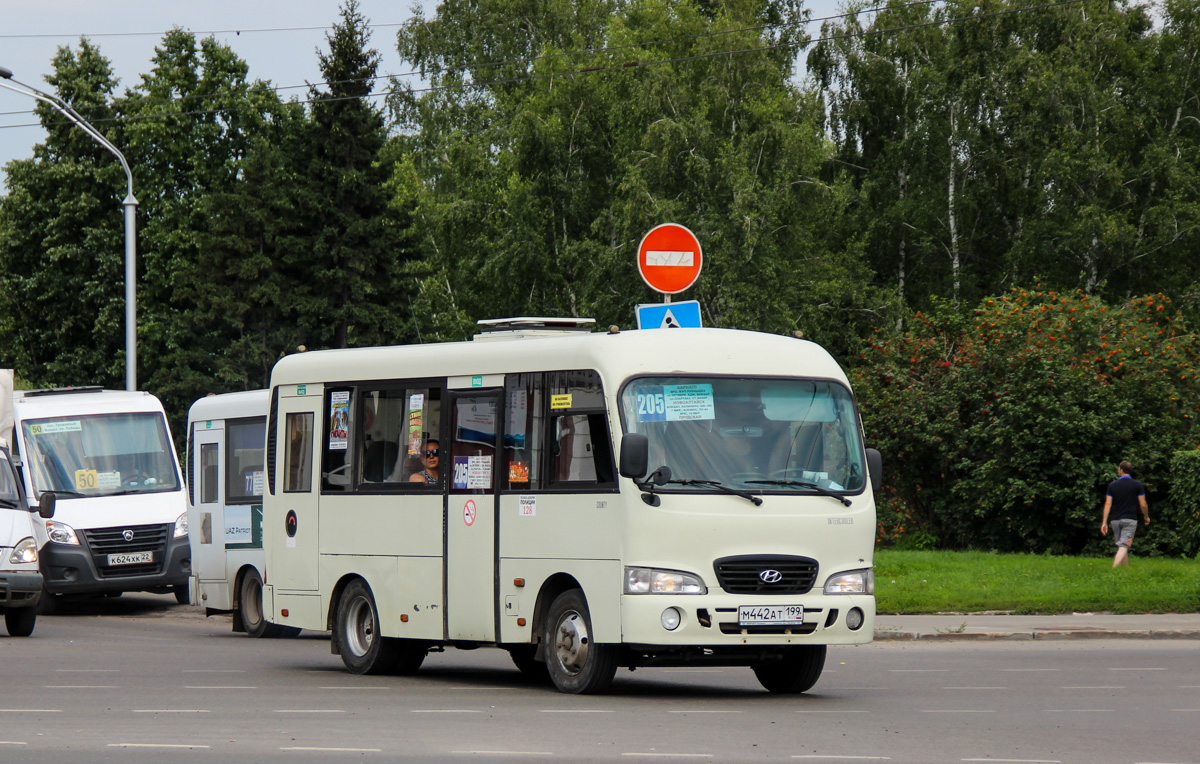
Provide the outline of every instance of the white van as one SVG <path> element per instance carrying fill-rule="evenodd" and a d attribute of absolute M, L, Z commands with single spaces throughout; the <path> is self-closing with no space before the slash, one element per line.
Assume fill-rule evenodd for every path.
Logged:
<path fill-rule="evenodd" d="M 44 581 L 39 570 L 39 549 L 44 542 L 39 542 L 38 526 L 28 506 L 23 489 L 14 469 L 8 447 L 13 422 L 10 396 L 12 370 L 0 370 L 0 609 L 3 613 L 6 629 L 11 636 L 28 636 L 33 632 Z M 54 495 L 47 492 L 43 498 L 40 514 L 46 518 L 52 517 L 54 508 Z"/>
<path fill-rule="evenodd" d="M 29 502 L 38 502 L 47 491 L 57 496 L 56 517 L 45 521 L 47 540 L 40 552 L 45 593 L 51 594 L 115 594 L 128 591 L 173 592 L 180 603 L 187 602 L 190 561 L 186 500 L 177 457 L 161 402 L 150 393 L 101 390 L 98 386 L 13 392 L 15 439 L 19 470 Z"/>

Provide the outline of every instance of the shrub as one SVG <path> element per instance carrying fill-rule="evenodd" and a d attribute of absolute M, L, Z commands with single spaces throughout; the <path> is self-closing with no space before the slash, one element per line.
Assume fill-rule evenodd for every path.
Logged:
<path fill-rule="evenodd" d="M 1088 295 L 1015 289 L 1006 295 L 985 300 L 969 317 L 937 304 L 931 313 L 913 315 L 907 331 L 888 338 L 869 338 L 854 377 L 868 439 L 886 455 L 888 488 L 911 510 L 914 522 L 948 548 L 1067 553 L 1106 549 L 1097 531 L 1105 488 L 1121 459 L 1130 459 L 1150 492 L 1165 490 L 1172 452 L 1193 446 L 1197 408 L 1197 342 L 1168 299 L 1161 295 L 1135 299 L 1115 309 Z"/>

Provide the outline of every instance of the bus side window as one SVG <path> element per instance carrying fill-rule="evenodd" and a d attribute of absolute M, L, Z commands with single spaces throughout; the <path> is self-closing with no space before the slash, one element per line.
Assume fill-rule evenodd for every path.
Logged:
<path fill-rule="evenodd" d="M 354 426 L 354 397 L 352 388 L 327 389 L 325 401 L 325 425 L 323 430 L 321 488 L 322 492 L 338 492 L 351 490 L 353 463 L 350 441 Z"/>
<path fill-rule="evenodd" d="M 200 455 L 202 480 L 200 503 L 205 504 L 218 502 L 218 445 L 214 443 L 201 444 Z"/>
<path fill-rule="evenodd" d="M 507 374 L 506 381 L 506 420 L 504 430 L 505 464 L 506 474 L 502 474 L 502 486 L 508 490 L 528 491 L 541 489 L 543 485 L 541 467 L 544 451 L 544 378 L 542 373 Z"/>
<path fill-rule="evenodd" d="M 611 443 L 601 382 L 598 374 L 591 369 L 548 373 L 548 382 L 551 417 L 550 433 L 553 439 L 551 478 L 555 483 L 589 484 L 599 487 L 612 487 L 615 483 Z"/>

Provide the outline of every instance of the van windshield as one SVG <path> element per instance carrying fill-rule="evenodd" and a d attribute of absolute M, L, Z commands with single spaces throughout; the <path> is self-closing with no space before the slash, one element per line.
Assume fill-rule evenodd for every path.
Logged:
<path fill-rule="evenodd" d="M 157 412 L 70 416 L 21 421 L 25 447 L 25 469 L 30 469 L 35 492 L 51 491 L 90 497 L 133 493 L 173 491 L 179 489 L 179 479 L 163 417 Z"/>
<path fill-rule="evenodd" d="M 675 480 L 706 480 L 742 490 L 771 493 L 821 492 L 858 493 L 865 487 L 864 454 L 853 400 L 847 388 L 835 382 L 821 380 L 709 377 L 641 377 L 628 382 L 622 391 L 621 404 L 624 431 L 646 434 L 649 442 L 649 470 L 668 465 Z M 711 485 L 683 485 L 682 490 L 711 491 Z"/>

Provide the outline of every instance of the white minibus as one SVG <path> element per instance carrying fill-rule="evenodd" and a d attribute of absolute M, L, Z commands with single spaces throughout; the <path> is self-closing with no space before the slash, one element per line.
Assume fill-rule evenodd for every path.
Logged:
<path fill-rule="evenodd" d="M 207 396 L 196 401 L 189 410 L 187 433 L 188 504 L 192 569 L 189 598 L 209 615 L 232 613 L 233 632 L 244 632 L 253 637 L 280 636 L 297 632 L 264 621 L 261 596 L 264 562 L 261 530 L 265 435 L 269 396 L 266 389 Z"/>
<path fill-rule="evenodd" d="M 39 503 L 43 493 L 57 496 L 55 516 L 44 521 L 48 539 L 40 551 L 46 605 L 60 594 L 117 594 L 128 591 L 173 592 L 178 602 L 186 602 L 190 561 L 186 505 L 176 453 L 161 402 L 148 392 L 105 391 L 96 386 L 13 392 L 15 441 L 19 455 L 18 467 L 30 503 Z"/>
<path fill-rule="evenodd" d="M 484 331 L 468 342 L 307 352 L 283 357 L 272 370 L 263 528 L 266 553 L 265 612 L 272 623 L 332 631 L 332 649 L 353 673 L 411 673 L 430 651 L 491 645 L 508 650 L 519 670 L 547 678 L 563 693 L 595 693 L 609 688 L 618 667 L 718 665 L 750 667 L 769 692 L 805 692 L 820 678 L 829 644 L 863 644 L 873 640 L 875 508 L 872 486 L 882 472 L 878 452 L 864 448 L 860 419 L 847 377 L 828 352 L 810 341 L 732 329 L 682 329 L 592 332 L 590 319 L 523 319 L 484 322 Z"/>

